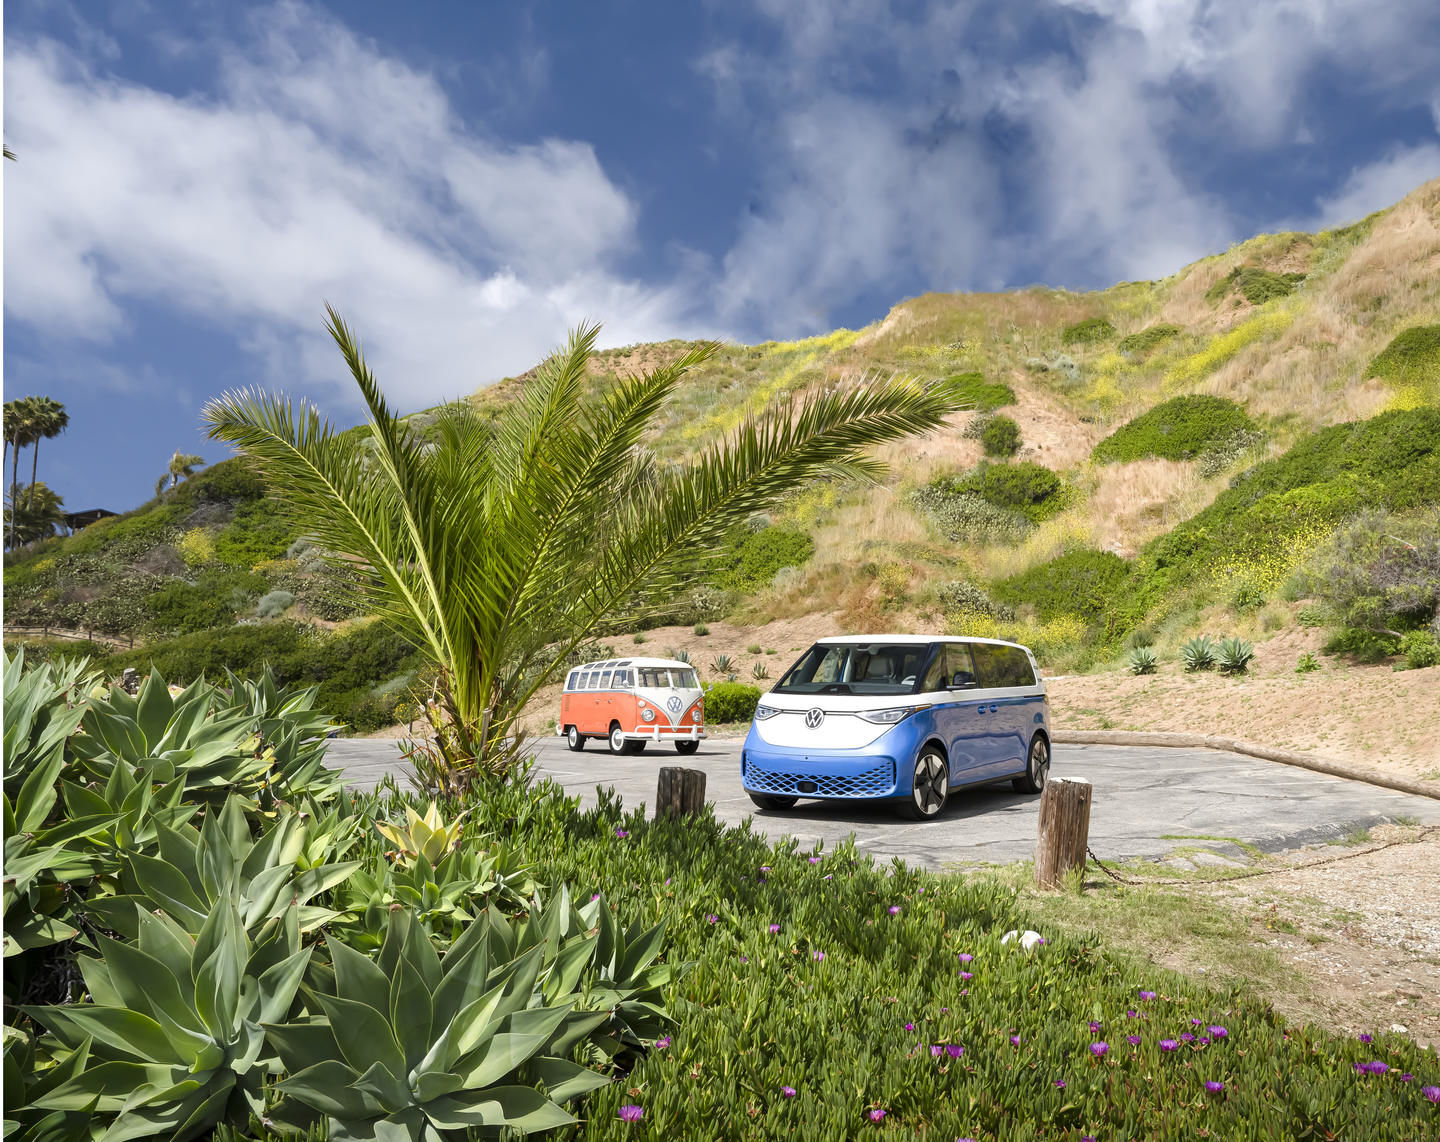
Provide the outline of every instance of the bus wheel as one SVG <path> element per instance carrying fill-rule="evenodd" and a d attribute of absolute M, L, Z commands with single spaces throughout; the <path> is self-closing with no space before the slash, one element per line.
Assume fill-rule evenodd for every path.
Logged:
<path fill-rule="evenodd" d="M 578 752 L 583 750 L 586 739 L 584 735 L 580 734 L 576 726 L 571 725 L 567 728 L 566 737 L 568 748 L 572 751 Z"/>
<path fill-rule="evenodd" d="M 753 803 L 759 808 L 767 810 L 786 810 L 792 808 L 799 798 L 793 796 L 780 796 L 760 793 L 750 792 L 749 796 Z"/>
<path fill-rule="evenodd" d="M 643 740 L 631 740 L 626 743 L 626 753 L 632 755 L 639 755 L 644 753 L 646 744 Z"/>
<path fill-rule="evenodd" d="M 690 755 L 694 754 L 698 751 L 699 745 L 699 741 L 682 741 L 674 742 L 677 753 L 684 755 Z"/>
<path fill-rule="evenodd" d="M 622 755 L 628 753 L 629 744 L 625 738 L 623 729 L 618 722 L 612 722 L 608 737 L 610 752 L 615 755 Z"/>

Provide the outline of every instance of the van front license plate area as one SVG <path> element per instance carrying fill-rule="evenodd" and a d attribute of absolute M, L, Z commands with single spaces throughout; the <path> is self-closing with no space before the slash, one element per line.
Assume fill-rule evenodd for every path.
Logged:
<path fill-rule="evenodd" d="M 886 758 L 866 758 L 862 764 L 852 763 L 840 766 L 813 763 L 809 757 L 773 758 L 747 756 L 742 771 L 742 783 L 747 790 L 770 794 L 842 799 L 869 799 L 893 795 L 896 782 L 894 760 Z M 812 763 L 803 765 L 803 770 L 786 762 Z"/>

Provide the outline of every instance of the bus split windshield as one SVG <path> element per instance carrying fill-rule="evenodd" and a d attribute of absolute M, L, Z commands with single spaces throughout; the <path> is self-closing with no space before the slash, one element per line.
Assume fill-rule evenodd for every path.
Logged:
<path fill-rule="evenodd" d="M 693 669 L 644 667 L 639 670 L 639 686 L 643 688 L 671 688 L 685 690 L 699 689 L 696 673 Z"/>
<path fill-rule="evenodd" d="M 811 647 L 782 678 L 773 691 L 778 694 L 813 694 L 896 695 L 913 693 L 932 648 L 926 644 L 817 643 Z"/>

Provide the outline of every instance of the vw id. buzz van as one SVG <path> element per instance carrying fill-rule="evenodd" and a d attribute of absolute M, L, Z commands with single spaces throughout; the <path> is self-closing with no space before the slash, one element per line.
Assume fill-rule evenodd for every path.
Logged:
<path fill-rule="evenodd" d="M 1045 687 L 1031 652 L 1017 644 L 991 639 L 901 635 L 827 637 L 814 644 L 760 701 L 741 755 L 742 784 L 757 807 L 773 810 L 789 809 L 800 798 L 893 800 L 899 811 L 917 820 L 939 815 L 952 788 L 1010 779 L 1018 790 L 1036 794 L 1044 788 L 1050 765 L 1050 716 Z"/>
<path fill-rule="evenodd" d="M 631 658 L 587 663 L 571 670 L 565 680 L 557 729 L 572 751 L 581 751 L 589 738 L 605 739 L 614 755 L 642 753 L 646 745 L 672 741 L 678 754 L 694 754 L 704 736 L 703 695 L 694 666 L 681 661 L 656 658 Z"/>

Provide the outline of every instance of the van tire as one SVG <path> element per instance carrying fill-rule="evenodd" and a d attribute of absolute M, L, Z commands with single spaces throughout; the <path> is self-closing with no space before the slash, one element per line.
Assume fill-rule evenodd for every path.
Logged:
<path fill-rule="evenodd" d="M 949 795 L 949 773 L 947 760 L 938 746 L 932 744 L 925 747 L 916 758 L 911 794 L 896 806 L 901 816 L 914 820 L 934 820 L 942 812 Z"/>
<path fill-rule="evenodd" d="M 1031 744 L 1024 775 L 1013 779 L 1012 786 L 1018 792 L 1033 794 L 1042 793 L 1047 782 L 1050 763 L 1049 743 L 1043 735 L 1037 733 Z"/>
<path fill-rule="evenodd" d="M 775 811 L 781 811 L 791 809 L 796 803 L 798 798 L 794 796 L 779 796 L 753 792 L 749 792 L 749 797 L 756 806 L 761 809 Z"/>
<path fill-rule="evenodd" d="M 677 753 L 683 755 L 691 755 L 697 753 L 699 746 L 699 740 L 695 741 L 676 741 L 674 744 Z"/>
<path fill-rule="evenodd" d="M 627 747 L 625 752 L 630 755 L 639 755 L 644 753 L 646 746 L 646 742 L 639 740 L 631 740 L 626 743 Z"/>
<path fill-rule="evenodd" d="M 618 756 L 628 754 L 630 744 L 623 736 L 624 731 L 618 722 L 612 722 L 607 737 L 609 748 L 611 753 Z"/>
<path fill-rule="evenodd" d="M 566 726 L 566 739 L 569 750 L 579 752 L 584 750 L 586 739 L 585 735 L 581 734 L 575 725 Z"/>

